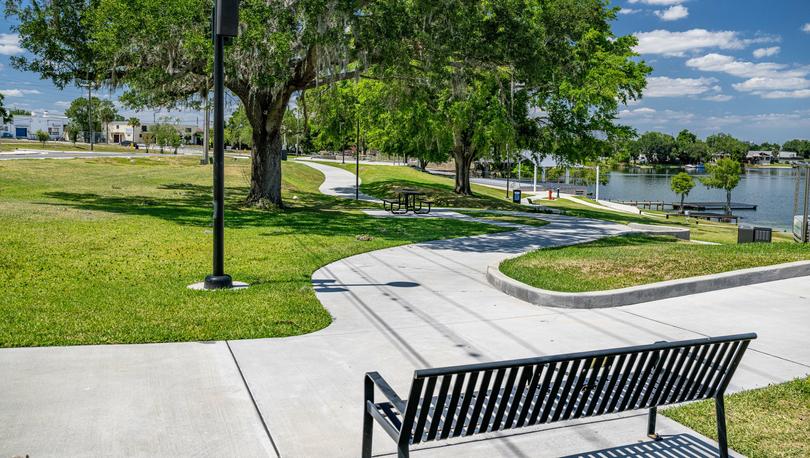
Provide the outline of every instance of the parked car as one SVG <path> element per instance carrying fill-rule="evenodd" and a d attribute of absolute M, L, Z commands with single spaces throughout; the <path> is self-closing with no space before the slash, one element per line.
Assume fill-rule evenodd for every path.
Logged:
<path fill-rule="evenodd" d="M 9 132 L 2 132 L 4 133 L 0 134 L 0 138 L 14 138 L 14 136 Z"/>
<path fill-rule="evenodd" d="M 120 141 L 120 146 L 123 146 L 128 147 L 133 145 L 134 144 L 132 141 L 126 140 L 121 142 Z"/>

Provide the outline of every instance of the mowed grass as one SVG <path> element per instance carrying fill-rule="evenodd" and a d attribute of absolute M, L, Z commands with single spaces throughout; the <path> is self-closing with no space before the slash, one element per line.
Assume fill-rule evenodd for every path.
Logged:
<path fill-rule="evenodd" d="M 786 383 L 726 396 L 725 400 L 729 446 L 736 451 L 752 458 L 765 457 L 810 457 L 810 378 L 804 378 Z M 706 436 L 717 439 L 714 401 L 704 401 L 664 410 L 663 414 Z"/>
<path fill-rule="evenodd" d="M 726 244 L 736 243 L 737 237 L 737 226 L 733 224 L 706 221 L 678 216 L 672 216 L 667 219 L 663 212 L 659 212 L 644 210 L 647 214 L 656 215 L 655 217 L 618 212 L 607 209 L 603 210 L 587 206 L 568 199 L 558 199 L 553 201 L 537 201 L 541 205 L 562 210 L 567 215 L 611 221 L 624 224 L 635 223 L 676 226 L 689 227 L 691 234 L 691 239 L 696 240 Z M 782 241 L 787 242 L 792 240 L 792 235 L 774 229 L 773 240 L 778 242 Z"/>
<path fill-rule="evenodd" d="M 565 292 L 600 291 L 755 267 L 810 259 L 810 249 L 800 244 L 787 243 L 731 245 L 701 245 L 680 241 L 671 237 L 636 235 L 625 235 L 606 238 L 590 243 L 565 247 L 541 249 L 504 262 L 499 266 L 502 272 L 519 281 L 543 289 Z"/>
<path fill-rule="evenodd" d="M 49 141 L 44 144 L 40 142 L 27 140 L 18 140 L 0 140 L 0 152 L 10 152 L 18 149 L 25 150 L 39 150 L 58 151 L 81 152 L 90 152 L 89 144 L 84 143 L 54 142 Z M 146 152 L 145 149 L 136 150 L 132 147 L 126 147 L 116 144 L 110 144 L 100 143 L 94 145 L 94 151 L 99 152 L 124 152 L 129 153 Z M 157 152 L 159 148 L 152 148 L 150 152 Z"/>
<path fill-rule="evenodd" d="M 310 277 L 317 268 L 350 255 L 401 244 L 500 231 L 504 229 L 486 225 L 439 219 L 372 218 L 358 211 L 355 203 L 319 195 L 317 189 L 323 178 L 320 172 L 300 164 L 284 163 L 284 195 L 289 208 L 279 212 L 242 207 L 249 178 L 249 161 L 227 160 L 225 272 L 253 286 L 243 291 L 200 292 L 188 290 L 187 285 L 202 280 L 211 270 L 211 167 L 198 166 L 198 158 L 159 157 L 155 158 L 124 159 L 0 161 L 0 283 L 0 347 L 213 340 L 288 336 L 312 332 L 327 326 L 332 318 L 315 297 Z"/>
<path fill-rule="evenodd" d="M 549 224 L 548 221 L 538 218 L 526 215 L 503 213 L 491 211 L 473 210 L 462 210 L 457 212 L 465 215 L 483 219 L 490 221 L 524 225 L 536 227 L 541 227 Z"/>
<path fill-rule="evenodd" d="M 403 189 L 412 189 L 424 193 L 427 198 L 434 201 L 433 207 L 462 208 L 481 208 L 503 210 L 517 210 L 526 211 L 526 207 L 515 204 L 506 198 L 505 191 L 490 187 L 472 184 L 473 196 L 464 196 L 453 193 L 455 180 L 450 177 L 435 175 L 405 166 L 371 165 L 360 163 L 361 192 L 377 198 L 396 198 L 397 192 Z M 330 162 L 321 162 L 322 164 L 342 168 L 354 174 L 356 170 L 355 164 L 345 164 Z"/>

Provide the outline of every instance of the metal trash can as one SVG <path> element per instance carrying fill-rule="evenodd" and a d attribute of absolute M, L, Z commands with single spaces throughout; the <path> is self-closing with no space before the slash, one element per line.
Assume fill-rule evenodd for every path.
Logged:
<path fill-rule="evenodd" d="M 740 225 L 738 228 L 738 244 L 749 243 L 772 243 L 772 229 L 767 227 L 757 227 L 746 225 Z"/>
<path fill-rule="evenodd" d="M 521 203 L 522 197 L 522 191 L 519 189 L 517 189 L 513 191 L 513 202 L 519 204 Z"/>

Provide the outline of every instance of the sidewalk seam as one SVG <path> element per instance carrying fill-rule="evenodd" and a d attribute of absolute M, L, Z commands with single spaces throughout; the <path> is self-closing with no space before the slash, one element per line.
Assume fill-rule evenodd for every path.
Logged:
<path fill-rule="evenodd" d="M 228 340 L 225 341 L 225 342 L 234 363 L 244 386 L 248 394 L 256 412 L 260 420 L 267 437 L 272 445 L 277 457 L 281 457 L 279 450 L 271 434 L 268 426 L 253 394 L 248 384 L 241 368 L 237 360 Z"/>

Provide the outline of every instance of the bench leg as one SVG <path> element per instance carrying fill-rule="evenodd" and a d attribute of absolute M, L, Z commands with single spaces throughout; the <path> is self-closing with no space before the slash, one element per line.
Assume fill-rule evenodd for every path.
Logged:
<path fill-rule="evenodd" d="M 368 411 L 368 401 L 374 402 L 374 382 L 367 376 L 364 383 L 363 427 L 362 448 L 362 458 L 371 458 L 372 454 L 373 426 L 373 418 Z"/>
<path fill-rule="evenodd" d="M 409 446 L 408 442 L 399 441 L 397 448 L 397 457 L 400 458 L 408 458 L 409 456 Z"/>
<path fill-rule="evenodd" d="M 715 398 L 716 415 L 718 438 L 719 454 L 721 458 L 729 458 L 727 437 L 725 411 L 723 395 L 721 394 Z"/>
<path fill-rule="evenodd" d="M 647 435 L 652 439 L 656 440 L 660 440 L 661 438 L 656 432 L 657 407 L 653 407 L 649 409 Z"/>

